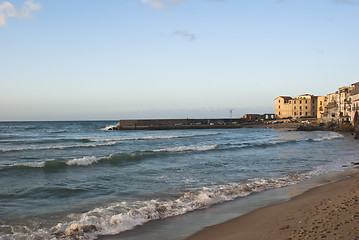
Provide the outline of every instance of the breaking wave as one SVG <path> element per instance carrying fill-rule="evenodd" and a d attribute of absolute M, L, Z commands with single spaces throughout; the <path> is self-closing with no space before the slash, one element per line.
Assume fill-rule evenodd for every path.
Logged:
<path fill-rule="evenodd" d="M 102 163 L 107 163 L 113 165 L 126 165 L 133 164 L 144 159 L 151 157 L 156 156 L 156 154 L 146 153 L 135 153 L 131 154 L 123 153 L 119 153 L 115 154 L 112 154 L 108 156 L 100 157 L 91 156 L 87 156 L 80 158 L 75 158 L 71 160 L 50 160 L 46 161 L 38 162 L 18 163 L 9 165 L 4 165 L 2 170 L 16 169 L 37 168 L 54 169 L 59 169 L 67 167 L 84 166 L 88 166 L 94 164 L 104 162 Z"/>
<path fill-rule="evenodd" d="M 118 124 L 113 124 L 115 125 L 107 125 L 106 127 L 98 129 L 104 131 L 108 131 L 116 129 L 118 126 Z"/>
<path fill-rule="evenodd" d="M 212 187 L 204 187 L 200 189 L 195 189 L 185 192 L 177 198 L 173 200 L 168 200 L 154 199 L 146 201 L 124 202 L 119 202 L 96 208 L 83 214 L 71 214 L 68 219 L 73 219 L 66 222 L 59 223 L 55 226 L 45 229 L 37 229 L 32 231 L 20 232 L 15 232 L 11 226 L 13 232 L 6 235 L 7 239 L 29 238 L 30 239 L 42 238 L 53 239 L 95 239 L 100 235 L 114 235 L 126 231 L 150 221 L 181 215 L 194 210 L 207 208 L 214 204 L 228 201 L 249 195 L 249 194 L 259 192 L 270 189 L 277 188 L 297 183 L 309 177 L 311 175 L 299 174 L 287 175 L 281 178 L 258 178 L 250 180 L 246 183 L 234 183 Z"/>
<path fill-rule="evenodd" d="M 90 144 L 85 144 L 65 145 L 52 145 L 38 146 L 40 145 L 33 146 L 35 145 L 21 147 L 11 148 L 4 148 L 0 149 L 0 152 L 7 152 L 20 151 L 39 150 L 56 150 L 56 149 L 60 150 L 72 148 L 93 148 L 103 146 L 109 146 L 116 145 L 117 143 L 113 141 L 111 142 L 104 143 Z"/>
<path fill-rule="evenodd" d="M 154 150 L 150 150 L 153 152 L 177 152 L 194 151 L 207 151 L 216 149 L 218 146 L 218 144 L 214 144 L 216 145 L 200 146 L 183 146 L 171 148 L 160 149 Z"/>
<path fill-rule="evenodd" d="M 339 138 L 343 138 L 344 136 L 341 134 L 334 132 L 328 132 L 327 135 L 320 137 L 312 139 L 309 139 L 309 141 L 312 141 L 319 142 L 327 140 L 331 140 Z"/>
<path fill-rule="evenodd" d="M 149 136 L 130 138 L 120 138 L 102 139 L 87 139 L 84 141 L 91 142 L 104 142 L 123 141 L 144 140 L 154 140 L 167 139 L 186 138 L 194 137 L 207 136 L 211 136 L 221 134 L 219 133 L 213 133 L 209 134 L 200 134 L 186 135 L 168 136 L 164 135 L 154 136 Z"/>

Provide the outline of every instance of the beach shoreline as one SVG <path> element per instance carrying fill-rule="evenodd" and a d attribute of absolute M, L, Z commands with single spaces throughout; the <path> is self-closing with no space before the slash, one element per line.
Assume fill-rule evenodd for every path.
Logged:
<path fill-rule="evenodd" d="M 316 188 L 332 184 L 347 179 L 351 176 L 359 175 L 359 169 L 353 167 L 345 168 L 341 171 L 330 172 L 320 175 L 312 177 L 298 183 L 280 188 L 276 188 L 257 193 L 241 198 L 211 206 L 210 208 L 202 209 L 178 216 L 149 222 L 134 229 L 114 235 L 102 235 L 97 239 L 106 240 L 116 240 L 155 239 L 180 240 L 187 239 L 191 240 L 212 239 L 226 239 L 228 233 L 235 232 L 237 228 L 230 225 L 228 230 L 226 225 L 231 222 L 246 216 L 262 209 L 278 205 L 284 204 Z M 267 235 L 263 238 L 258 238 L 256 235 L 254 238 L 240 237 L 235 236 L 233 239 L 267 239 Z M 269 239 L 303 239 L 301 238 L 279 238 L 275 237 Z M 288 224 L 284 224 L 278 227 L 286 228 Z M 217 233 L 213 235 L 212 228 Z M 262 228 L 261 224 L 258 229 Z"/>
<path fill-rule="evenodd" d="M 257 209 L 251 212 L 223 223 L 217 225 L 206 227 L 185 240 L 220 239 L 228 240 L 237 239 L 253 240 L 287 239 L 359 239 L 359 172 L 350 174 L 347 178 L 310 189 L 286 202 L 280 203 Z"/>

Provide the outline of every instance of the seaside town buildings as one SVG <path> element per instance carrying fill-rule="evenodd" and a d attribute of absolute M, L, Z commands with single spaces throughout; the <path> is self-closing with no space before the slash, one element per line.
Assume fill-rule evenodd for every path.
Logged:
<path fill-rule="evenodd" d="M 298 118 L 302 117 L 313 118 L 317 118 L 318 110 L 318 98 L 319 97 L 307 94 L 304 94 L 294 98 L 287 96 L 280 96 L 275 99 L 275 114 L 276 118 Z"/>
<path fill-rule="evenodd" d="M 359 127 L 359 82 L 339 88 L 336 92 L 328 94 L 325 96 L 316 96 L 308 94 L 300 95 L 294 98 L 289 96 L 280 96 L 275 99 L 275 117 L 278 119 L 290 118 L 294 119 L 299 118 L 314 118 L 324 123 L 332 123 L 341 124 L 350 122 L 355 127 Z"/>

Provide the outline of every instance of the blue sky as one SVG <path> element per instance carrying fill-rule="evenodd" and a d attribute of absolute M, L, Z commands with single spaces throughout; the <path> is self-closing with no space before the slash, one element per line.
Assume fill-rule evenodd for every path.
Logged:
<path fill-rule="evenodd" d="M 0 1 L 0 120 L 84 120 L 105 119 L 195 117 L 229 117 L 229 110 L 233 109 L 233 117 L 239 117 L 245 113 L 274 112 L 274 99 L 279 95 L 295 96 L 306 93 L 321 95 L 333 92 L 339 87 L 359 81 L 359 0 L 112 0 L 95 1 L 89 0 L 14 0 Z"/>

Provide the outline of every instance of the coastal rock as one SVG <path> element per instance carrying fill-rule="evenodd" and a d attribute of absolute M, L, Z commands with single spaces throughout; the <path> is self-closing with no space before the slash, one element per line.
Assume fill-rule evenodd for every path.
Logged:
<path fill-rule="evenodd" d="M 315 125 L 311 124 L 307 124 L 303 125 L 300 125 L 297 129 L 297 131 L 321 131 L 326 130 L 328 129 L 324 126 Z"/>
<path fill-rule="evenodd" d="M 0 225 L 0 233 L 3 234 L 14 234 L 14 233 L 11 226 L 2 225 L 1 227 Z"/>

